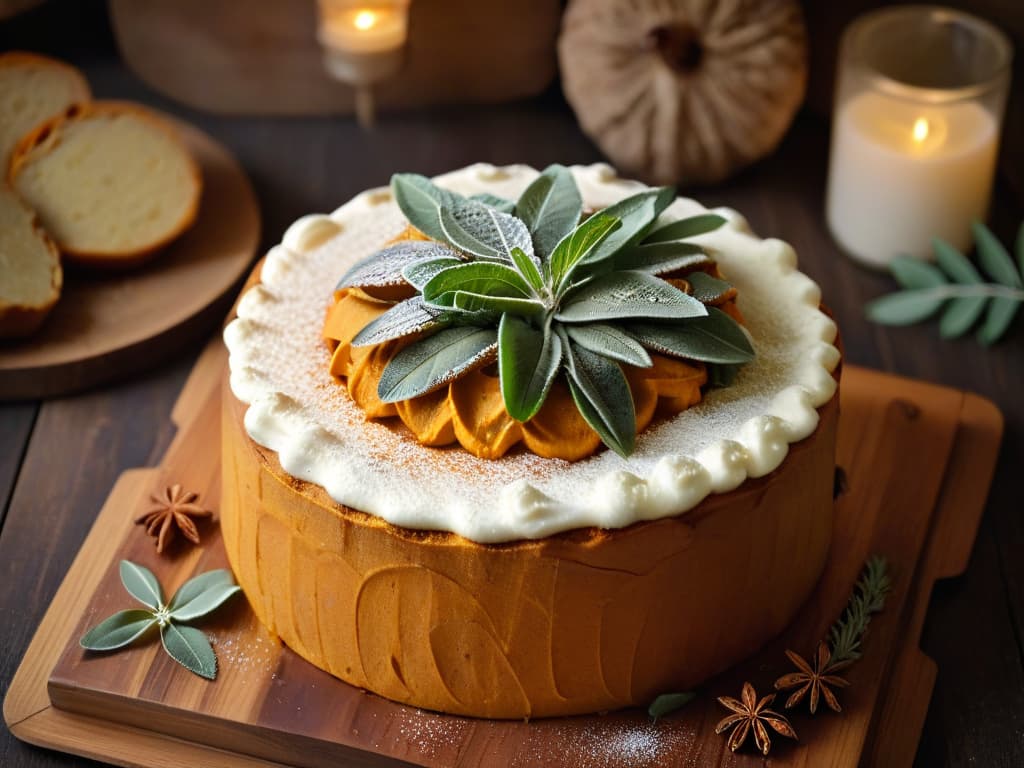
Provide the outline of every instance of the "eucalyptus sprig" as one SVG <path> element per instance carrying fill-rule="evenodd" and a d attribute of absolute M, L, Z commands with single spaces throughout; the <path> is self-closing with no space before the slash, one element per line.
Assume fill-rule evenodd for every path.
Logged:
<path fill-rule="evenodd" d="M 676 270 L 711 263 L 705 250 L 688 239 L 719 228 L 726 220 L 714 214 L 703 214 L 655 228 L 656 220 L 675 197 L 672 188 L 647 189 L 584 219 L 582 199 L 569 169 L 554 164 L 539 175 L 515 202 L 488 195 L 465 198 L 414 174 L 397 174 L 392 179 L 393 196 L 411 224 L 433 240 L 400 242 L 368 257 L 343 276 L 337 288 L 358 288 L 371 292 L 407 284 L 418 291 L 366 325 L 351 342 L 355 346 L 369 346 L 412 335 L 419 337 L 392 357 L 379 379 L 378 394 L 383 403 L 407 400 L 428 393 L 475 368 L 497 360 L 501 392 L 507 413 L 525 423 L 540 410 L 556 377 L 563 373 L 580 414 L 611 449 L 624 456 L 632 452 L 636 438 L 633 399 L 621 364 L 649 368 L 653 363 L 647 350 L 730 368 L 712 380 L 728 381 L 733 367 L 751 360 L 754 352 L 742 328 L 724 312 L 706 305 L 731 290 L 727 282 L 694 272 L 693 296 L 660 278 Z"/>
<path fill-rule="evenodd" d="M 161 587 L 150 569 L 123 559 L 120 564 L 120 576 L 125 589 L 147 608 L 123 610 L 109 617 L 85 633 L 79 641 L 83 648 L 95 651 L 110 651 L 124 647 L 141 638 L 158 626 L 163 647 L 170 657 L 190 671 L 207 679 L 216 679 L 217 658 L 205 633 L 187 624 L 209 614 L 241 589 L 234 583 L 230 570 L 223 569 L 206 572 L 185 582 L 172 597 L 169 603 L 165 603 Z"/>
<path fill-rule="evenodd" d="M 877 555 L 868 559 L 850 598 L 844 613 L 830 628 L 829 639 L 831 654 L 830 664 L 834 667 L 844 662 L 859 659 L 861 655 L 860 646 L 865 635 L 873 614 L 880 612 L 884 607 L 886 597 L 891 588 L 891 583 L 887 570 L 887 561 L 882 557 Z"/>
<path fill-rule="evenodd" d="M 869 303 L 866 308 L 867 316 L 875 322 L 892 325 L 912 324 L 927 319 L 943 309 L 940 325 L 940 335 L 944 338 L 955 338 L 963 335 L 985 315 L 977 334 L 978 341 L 986 345 L 996 342 L 1005 334 L 1024 300 L 1024 223 L 1019 230 L 1016 245 L 1017 266 L 1007 250 L 984 224 L 976 221 L 972 224 L 981 269 L 995 282 L 986 282 L 973 263 L 945 241 L 935 238 L 934 244 L 937 266 L 905 256 L 896 258 L 890 265 L 894 278 L 906 289 L 884 296 Z"/>

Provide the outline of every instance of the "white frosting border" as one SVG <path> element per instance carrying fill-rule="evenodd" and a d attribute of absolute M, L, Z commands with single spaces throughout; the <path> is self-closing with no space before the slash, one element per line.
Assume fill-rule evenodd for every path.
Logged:
<path fill-rule="evenodd" d="M 367 219 L 395 206 L 386 187 L 362 193 L 329 215 L 308 215 L 295 222 L 266 257 L 260 281 L 239 300 L 237 318 L 224 329 L 229 355 L 231 390 L 247 407 L 245 428 L 255 442 L 278 453 L 281 466 L 293 476 L 321 485 L 336 502 L 377 515 L 401 527 L 450 531 L 483 544 L 541 537 L 581 527 L 621 528 L 640 521 L 681 514 L 699 504 L 709 493 L 732 491 L 747 479 L 766 475 L 782 464 L 790 445 L 810 435 L 818 424 L 817 408 L 829 401 L 837 389 L 832 373 L 840 360 L 834 322 L 820 310 L 819 286 L 796 269 L 796 252 L 781 240 L 754 238 L 742 216 L 727 208 L 716 209 L 729 223 L 700 241 L 717 252 L 730 278 L 729 259 L 736 268 L 750 268 L 786 298 L 799 355 L 787 364 L 786 383 L 773 392 L 764 409 L 691 455 L 668 453 L 636 463 L 607 452 L 575 464 L 532 457 L 533 461 L 546 463 L 543 482 L 526 473 L 510 482 L 495 481 L 488 503 L 478 494 L 462 504 L 456 487 L 452 492 L 403 492 L 394 485 L 403 472 L 377 462 L 353 462 L 333 423 L 285 392 L 270 368 L 259 364 L 268 334 L 282 344 L 288 344 L 287 332 L 268 328 L 266 313 L 284 292 L 307 256 L 329 246 L 340 233 L 366 225 Z M 478 164 L 435 178 L 438 184 L 467 194 L 487 190 L 513 198 L 538 172 L 524 165 L 501 167 Z M 644 188 L 643 184 L 619 179 L 610 166 L 598 164 L 572 169 L 587 205 L 600 208 Z M 705 211 L 697 202 L 679 197 L 662 216 L 666 221 Z M 661 442 L 684 429 L 694 429 L 677 418 L 655 428 Z M 369 254 L 359 253 L 338 264 L 338 277 L 350 263 Z M 349 398 L 343 387 L 336 387 L 338 397 Z M 325 286 L 324 307 L 333 287 Z M 438 450 L 416 445 L 419 451 Z M 563 486 L 572 493 L 557 493 Z"/>

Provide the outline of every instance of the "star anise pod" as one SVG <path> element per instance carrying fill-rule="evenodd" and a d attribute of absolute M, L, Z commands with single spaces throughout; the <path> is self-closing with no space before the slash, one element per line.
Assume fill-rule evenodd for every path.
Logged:
<path fill-rule="evenodd" d="M 775 698 L 775 694 L 770 694 L 759 700 L 754 687 L 748 682 L 744 682 L 740 700 L 725 696 L 718 697 L 718 702 L 733 713 L 722 719 L 716 726 L 715 733 L 720 734 L 731 729 L 732 731 L 728 739 L 728 748 L 735 753 L 744 743 L 752 729 L 756 746 L 764 756 L 769 753 L 771 746 L 768 727 L 780 734 L 796 740 L 797 734 L 785 716 L 768 708 Z"/>
<path fill-rule="evenodd" d="M 830 664 L 831 652 L 825 641 L 819 643 L 813 668 L 809 663 L 798 654 L 790 650 L 786 650 L 787 656 L 799 671 L 780 677 L 774 684 L 776 690 L 797 689 L 789 697 L 785 704 L 785 709 L 790 709 L 797 705 L 809 692 L 809 707 L 811 714 L 815 714 L 818 708 L 819 698 L 823 698 L 826 704 L 835 712 L 841 712 L 841 706 L 830 687 L 844 688 L 849 685 L 848 681 L 834 674 L 849 666 L 853 660 Z"/>
<path fill-rule="evenodd" d="M 162 553 L 165 547 L 174 537 L 176 529 L 181 531 L 185 538 L 195 544 L 201 543 L 194 519 L 209 518 L 213 513 L 195 503 L 199 495 L 194 492 L 184 492 L 180 484 L 175 484 L 164 489 L 163 495 L 151 494 L 150 499 L 154 506 L 135 519 L 135 524 L 145 524 L 147 534 L 157 537 L 156 546 L 158 553 Z"/>

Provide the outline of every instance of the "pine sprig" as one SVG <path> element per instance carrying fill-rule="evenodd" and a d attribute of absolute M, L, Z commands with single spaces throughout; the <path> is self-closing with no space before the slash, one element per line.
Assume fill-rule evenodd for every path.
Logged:
<path fill-rule="evenodd" d="M 887 570 L 887 562 L 883 557 L 873 556 L 867 561 L 859 579 L 855 586 L 844 613 L 832 626 L 829 632 L 829 641 L 831 648 L 831 664 L 834 666 L 846 661 L 852 661 L 860 658 L 861 654 L 860 648 L 872 616 L 882 610 L 891 587 L 891 583 Z"/>
<path fill-rule="evenodd" d="M 755 356 L 749 340 L 732 317 L 708 305 L 732 289 L 722 280 L 696 278 L 690 294 L 662 278 L 712 262 L 701 246 L 688 240 L 719 228 L 726 220 L 710 212 L 657 227 L 657 219 L 675 198 L 672 188 L 646 189 L 584 219 L 582 199 L 569 169 L 555 165 L 542 172 L 514 203 L 491 196 L 464 198 L 414 174 L 398 174 L 391 179 L 395 200 L 411 224 L 432 239 L 429 243 L 398 243 L 370 256 L 344 275 L 336 288 L 378 289 L 405 283 L 419 293 L 398 303 L 360 330 L 351 344 L 365 346 L 415 336 L 388 361 L 377 392 L 384 403 L 426 395 L 475 368 L 497 361 L 501 392 L 507 413 L 523 423 L 538 414 L 556 377 L 564 379 L 582 416 L 612 450 L 628 456 L 636 439 L 633 401 L 621 363 L 647 368 L 653 364 L 646 350 L 708 364 L 710 381 L 727 383 L 737 367 Z"/>
<path fill-rule="evenodd" d="M 905 325 L 924 321 L 942 310 L 939 334 L 944 338 L 955 338 L 963 335 L 981 320 L 976 339 L 981 343 L 989 346 L 999 340 L 1007 331 L 1024 300 L 1024 222 L 1020 228 L 1016 242 L 1017 265 L 1008 250 L 983 223 L 973 223 L 979 266 L 993 281 L 987 283 L 972 262 L 949 244 L 937 238 L 933 241 L 937 266 L 905 256 L 898 257 L 889 265 L 893 276 L 904 289 L 884 296 L 869 303 L 866 307 L 867 318 L 879 323 L 891 325 Z"/>

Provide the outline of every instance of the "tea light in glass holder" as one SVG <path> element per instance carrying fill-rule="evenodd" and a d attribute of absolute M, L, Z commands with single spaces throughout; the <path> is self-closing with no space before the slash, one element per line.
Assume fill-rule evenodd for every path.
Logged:
<path fill-rule="evenodd" d="M 324 50 L 324 65 L 330 75 L 355 87 L 357 117 L 364 128 L 372 125 L 374 117 L 372 85 L 392 76 L 400 69 L 403 62 L 407 36 L 409 0 L 319 0 L 318 38 Z"/>
<path fill-rule="evenodd" d="M 899 254 L 931 259 L 932 239 L 938 236 L 965 252 L 971 247 L 971 220 L 985 218 L 990 199 L 1003 111 L 1009 84 L 1012 49 L 1005 35 L 988 23 L 964 13 L 932 6 L 907 6 L 880 10 L 859 18 L 844 32 L 838 72 L 826 206 L 828 226 L 837 242 L 849 255 L 870 266 L 883 267 Z"/>

